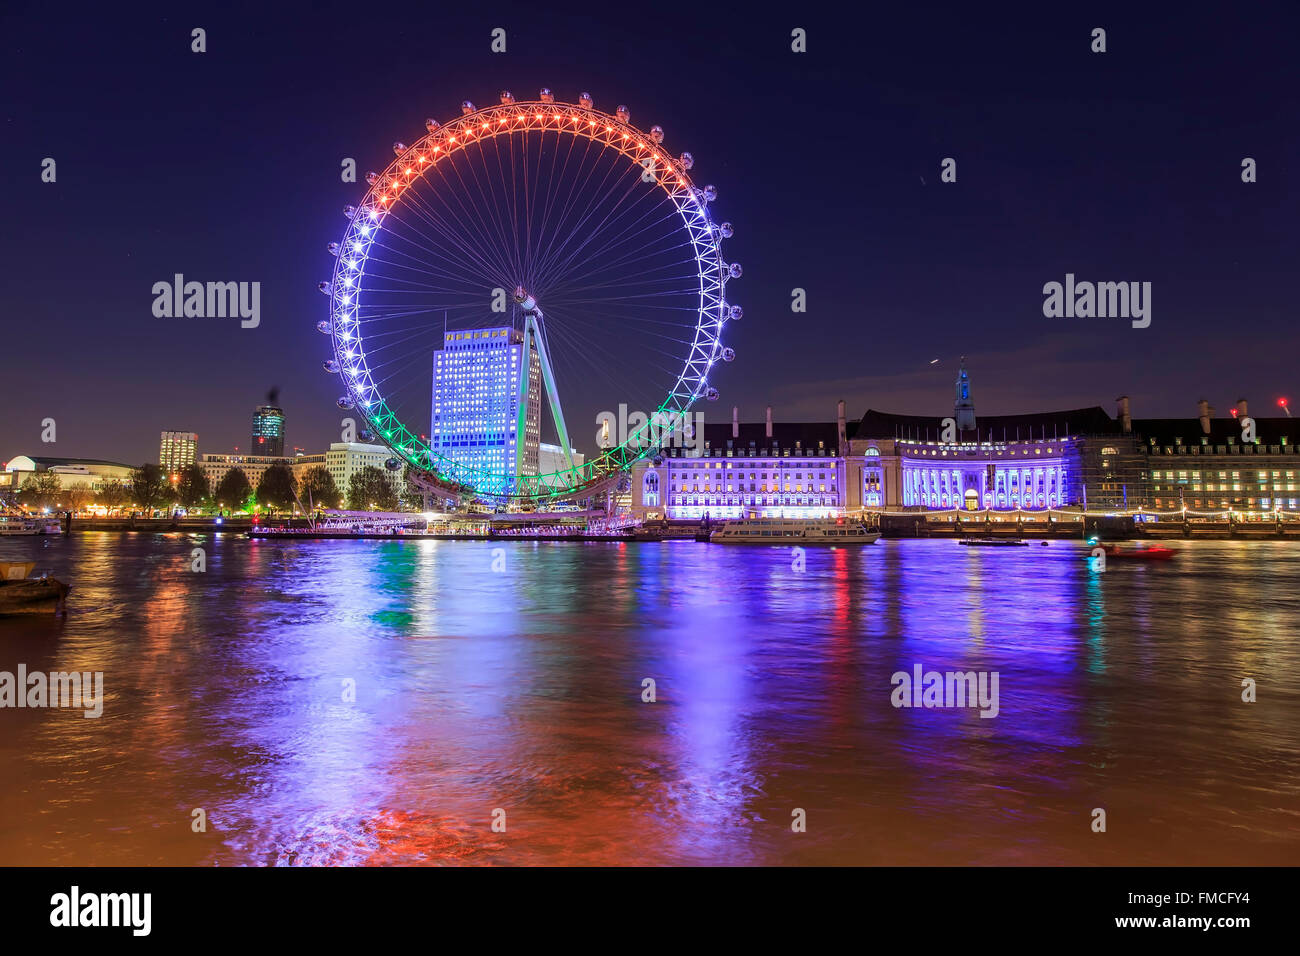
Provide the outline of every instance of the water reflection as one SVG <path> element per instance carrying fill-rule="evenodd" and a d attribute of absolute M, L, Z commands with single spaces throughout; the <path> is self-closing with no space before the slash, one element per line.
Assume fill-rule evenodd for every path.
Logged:
<path fill-rule="evenodd" d="M 1079 543 L 983 551 L 944 541 L 883 542 L 866 549 L 808 549 L 800 571 L 789 550 L 696 545 L 503 542 L 254 542 L 227 535 L 83 534 L 48 543 L 0 540 L 0 561 L 29 554 L 74 587 L 68 619 L 1 619 L 0 670 L 104 670 L 105 717 L 88 721 L 75 712 L 0 709 L 0 863 L 617 863 L 1284 863 L 1297 857 L 1300 688 L 1297 684 L 1300 552 L 1286 543 L 1194 542 L 1173 565 L 1092 571 Z M 890 705 L 891 673 L 923 669 L 999 672 L 1000 716 L 983 720 L 976 709 L 897 709 Z M 1106 807 L 1112 832 L 1091 834 L 1090 810 Z M 1242 677 L 1260 682 L 1259 704 L 1240 702 Z M 191 548 L 206 550 L 207 572 L 190 571 Z M 191 832 L 193 809 L 208 813 L 209 833 Z M 807 813 L 807 833 L 790 832 L 794 809 Z M 644 679 L 655 680 L 656 701 L 642 701 Z"/>

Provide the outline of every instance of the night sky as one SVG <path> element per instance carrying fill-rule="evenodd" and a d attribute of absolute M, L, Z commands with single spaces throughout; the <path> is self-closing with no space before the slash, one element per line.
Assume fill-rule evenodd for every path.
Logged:
<path fill-rule="evenodd" d="M 1282 394 L 1300 402 L 1300 335 L 1296 305 L 1300 162 L 1300 6 L 1255 4 L 1209 13 L 1178 3 L 1147 11 L 1095 4 L 1014 11 L 976 4 L 957 14 L 927 3 L 904 13 L 864 4 L 856 14 L 789 4 L 785 12 L 592 2 L 557 14 L 549 4 L 435 4 L 195 5 L 183 15 L 161 7 L 10 3 L 0 15 L 0 100 L 8 221 L 3 242 L 4 380 L 0 462 L 19 454 L 155 461 L 160 429 L 197 430 L 202 453 L 247 450 L 252 409 L 276 386 L 287 417 L 287 445 L 316 453 L 338 438 L 338 379 L 320 370 L 329 342 L 313 328 L 329 311 L 316 286 L 333 267 L 325 245 L 343 237 L 342 206 L 361 200 L 365 185 L 340 182 L 341 158 L 382 170 L 394 140 L 415 141 L 426 117 L 453 118 L 463 98 L 490 105 L 502 88 L 530 100 L 543 85 L 571 103 L 586 89 L 602 110 L 627 102 L 637 126 L 663 125 L 671 151 L 694 153 L 696 182 L 718 185 L 712 216 L 737 226 L 727 253 L 746 273 L 727 293 L 746 313 L 726 334 L 739 357 L 712 378 L 723 394 L 709 417 L 760 419 L 767 403 L 785 420 L 830 419 L 841 397 L 855 416 L 866 410 L 948 415 L 959 355 L 967 355 L 977 412 L 1003 414 L 1102 404 L 1128 393 L 1135 417 L 1192 416 L 1204 396 L 1223 414 L 1243 395 L 1259 415 Z M 151 287 L 179 272 L 191 279 L 262 282 L 261 327 L 245 331 L 235 319 L 154 318 Z M 1152 282 L 1152 325 L 1136 330 L 1124 319 L 1044 318 L 1042 286 L 1070 272 L 1082 280 Z M 57 420 L 57 445 L 40 444 L 42 418 Z M 1090 53 L 1092 28 L 1107 29 L 1107 53 Z M 808 313 L 791 314 L 791 289 L 806 289 Z M 808 53 L 790 52 L 792 28 L 807 30 Z M 1241 182 L 1242 158 L 1258 160 L 1258 183 Z M 192 27 L 207 30 L 207 53 L 190 52 Z M 507 29 L 507 53 L 490 52 L 492 28 Z M 957 159 L 957 183 L 939 182 L 944 157 Z M 57 183 L 41 182 L 43 158 L 57 160 Z"/>

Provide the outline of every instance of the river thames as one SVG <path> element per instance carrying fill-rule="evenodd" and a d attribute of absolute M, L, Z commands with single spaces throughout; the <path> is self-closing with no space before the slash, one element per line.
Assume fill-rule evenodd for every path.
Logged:
<path fill-rule="evenodd" d="M 1174 563 L 1090 568 L 1081 542 L 979 550 L 944 540 L 883 541 L 856 549 L 807 549 L 799 571 L 789 549 L 670 543 L 251 541 L 237 535 L 81 533 L 59 538 L 0 540 L 0 560 L 28 559 L 73 586 L 66 618 L 0 618 L 0 672 L 103 671 L 103 717 L 68 709 L 0 708 L 0 864 L 596 864 L 949 864 L 1278 865 L 1300 860 L 1300 547 L 1282 542 L 1187 542 Z M 924 670 L 998 673 L 997 717 L 970 708 L 895 708 L 891 674 Z M 206 571 L 191 571 L 193 548 L 204 549 Z M 1245 678 L 1256 681 L 1256 702 L 1242 702 Z M 1094 809 L 1105 810 L 1106 832 L 1093 832 Z M 207 832 L 193 832 L 194 810 L 206 815 Z"/>

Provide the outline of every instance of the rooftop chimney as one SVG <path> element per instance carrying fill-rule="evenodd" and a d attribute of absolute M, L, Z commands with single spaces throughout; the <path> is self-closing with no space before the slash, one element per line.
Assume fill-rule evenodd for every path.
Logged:
<path fill-rule="evenodd" d="M 837 438 L 839 453 L 843 453 L 847 446 L 846 433 L 846 404 L 844 400 L 839 400 L 837 404 Z"/>
<path fill-rule="evenodd" d="M 1131 417 L 1128 396 L 1120 396 L 1117 400 L 1118 417 L 1121 424 L 1123 433 L 1127 434 L 1131 433 Z"/>
<path fill-rule="evenodd" d="M 1203 434 L 1209 435 L 1211 430 L 1211 419 L 1214 410 L 1209 405 L 1208 400 L 1202 399 L 1197 402 L 1199 420 Z"/>
<path fill-rule="evenodd" d="M 770 405 L 766 407 L 766 437 L 770 440 L 773 436 L 772 413 L 772 408 Z"/>
<path fill-rule="evenodd" d="M 738 406 L 733 406 L 732 431 L 732 435 L 733 439 L 738 439 L 739 435 L 739 417 Z"/>

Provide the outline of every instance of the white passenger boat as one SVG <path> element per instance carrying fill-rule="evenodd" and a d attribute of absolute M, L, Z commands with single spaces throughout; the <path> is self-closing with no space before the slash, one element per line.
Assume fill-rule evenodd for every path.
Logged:
<path fill-rule="evenodd" d="M 880 536 L 880 532 L 857 521 L 845 518 L 808 519 L 752 518 L 728 520 L 710 535 L 710 543 L 785 545 L 827 544 L 832 545 L 864 545 L 874 543 Z"/>
<path fill-rule="evenodd" d="M 18 515 L 6 515 L 0 514 L 0 536 L 55 534 L 60 534 L 62 530 L 61 519 L 57 517 L 53 517 Z"/>

